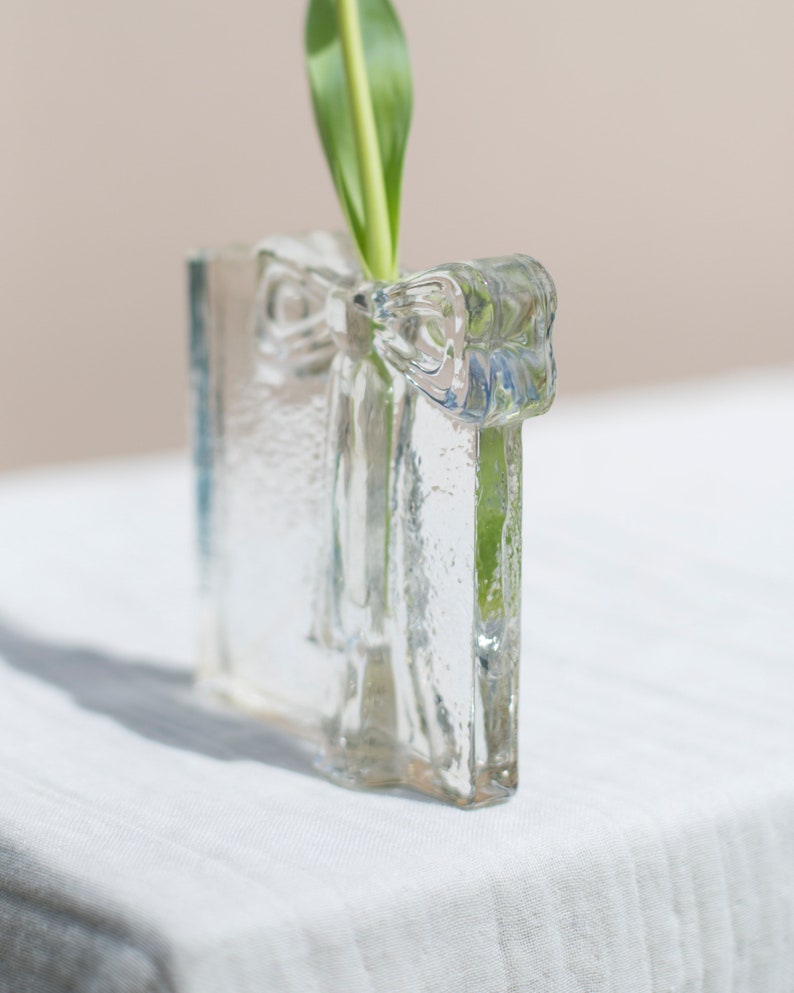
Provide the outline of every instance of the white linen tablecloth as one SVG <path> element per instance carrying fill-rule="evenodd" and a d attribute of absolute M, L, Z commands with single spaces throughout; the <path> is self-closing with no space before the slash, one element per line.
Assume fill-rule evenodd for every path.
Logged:
<path fill-rule="evenodd" d="M 794 993 L 794 370 L 558 404 L 550 415 L 526 426 L 524 653 L 522 681 L 521 785 L 516 799 L 496 808 L 466 812 L 407 797 L 348 793 L 312 775 L 303 757 L 257 723 L 201 699 L 190 686 L 193 617 L 192 506 L 186 458 L 143 459 L 15 474 L 0 479 L 0 992 L 5 993 L 267 993 L 513 993 Z"/>

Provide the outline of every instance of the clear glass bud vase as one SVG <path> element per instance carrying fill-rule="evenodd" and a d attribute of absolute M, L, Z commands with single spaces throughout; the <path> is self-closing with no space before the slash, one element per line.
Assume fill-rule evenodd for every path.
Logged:
<path fill-rule="evenodd" d="M 346 237 L 317 232 L 300 238 L 272 238 L 253 249 L 199 252 L 190 260 L 191 343 L 201 580 L 200 676 L 223 695 L 301 738 L 315 753 L 317 767 L 334 780 L 353 787 L 404 786 L 460 806 L 477 806 L 510 796 L 517 786 L 517 722 L 520 634 L 522 421 L 547 410 L 554 397 L 555 370 L 550 337 L 557 302 L 553 282 L 536 260 L 520 255 L 444 265 L 385 284 L 365 282 Z"/>

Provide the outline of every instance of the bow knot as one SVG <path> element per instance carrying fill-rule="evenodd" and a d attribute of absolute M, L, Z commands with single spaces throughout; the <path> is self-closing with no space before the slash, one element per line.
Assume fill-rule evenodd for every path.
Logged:
<path fill-rule="evenodd" d="M 349 241 L 341 236 L 319 232 L 300 238 L 273 238 L 257 247 L 264 264 L 259 311 L 261 345 L 299 375 L 327 368 L 338 351 L 358 359 L 373 351 L 417 390 L 457 419 L 486 426 L 506 425 L 545 412 L 554 400 L 556 372 L 550 339 L 556 308 L 556 292 L 549 274 L 530 256 L 518 255 L 448 264 L 403 277 L 392 284 L 363 282 Z"/>

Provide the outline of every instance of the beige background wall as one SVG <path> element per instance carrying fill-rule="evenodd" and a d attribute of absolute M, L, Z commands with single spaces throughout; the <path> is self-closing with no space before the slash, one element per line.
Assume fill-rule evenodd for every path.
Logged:
<path fill-rule="evenodd" d="M 413 54 L 416 97 L 404 192 L 403 260 L 413 266 L 519 250 L 538 256 L 556 277 L 561 301 L 557 334 L 561 400 L 574 393 L 794 360 L 794 123 L 792 119 L 794 7 L 789 0 L 598 0 L 491 0 L 397 0 Z M 184 442 L 186 401 L 183 257 L 187 248 L 341 223 L 310 113 L 300 50 L 304 2 L 265 0 L 2 0 L 0 21 L 0 467 L 161 448 Z"/>

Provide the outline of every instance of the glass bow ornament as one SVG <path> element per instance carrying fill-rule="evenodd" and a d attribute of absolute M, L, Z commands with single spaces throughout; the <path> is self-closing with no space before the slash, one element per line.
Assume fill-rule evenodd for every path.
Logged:
<path fill-rule="evenodd" d="M 251 250 L 200 252 L 189 263 L 202 612 L 200 676 L 230 699 L 298 736 L 314 752 L 317 767 L 337 782 L 356 787 L 404 786 L 465 807 L 509 797 L 517 785 L 517 721 L 520 635 L 522 422 L 550 408 L 556 376 L 550 339 L 557 299 L 552 281 L 539 262 L 523 255 L 448 264 L 385 283 L 364 281 L 347 238 L 317 231 L 301 238 L 272 238 Z"/>

